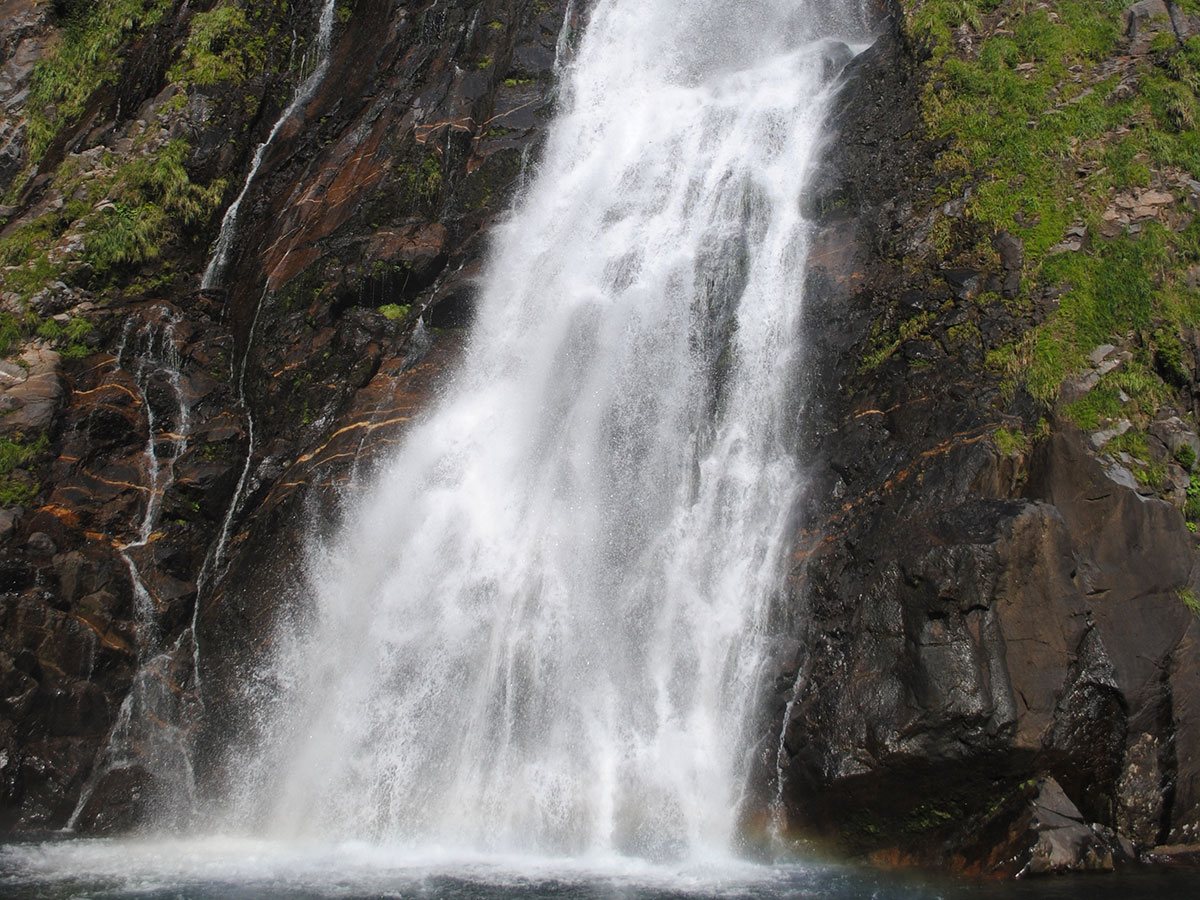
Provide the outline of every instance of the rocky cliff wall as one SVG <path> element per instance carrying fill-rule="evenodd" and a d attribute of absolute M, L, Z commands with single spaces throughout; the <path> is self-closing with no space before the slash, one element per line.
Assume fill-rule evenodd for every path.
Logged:
<path fill-rule="evenodd" d="M 758 820 L 784 812 L 790 836 L 887 862 L 915 862 L 999 874 L 1110 866 L 1124 856 L 1197 841 L 1200 801 L 1195 539 L 1196 400 L 1195 225 L 1200 186 L 1186 120 L 1195 110 L 1192 4 L 896 2 L 884 9 L 885 35 L 846 72 L 829 156 L 808 211 L 822 226 L 807 293 L 814 360 L 804 380 L 803 456 L 812 480 L 796 547 L 778 676 L 763 705 Z M 316 523 L 334 520 L 350 476 L 397 440 L 457 352 L 489 226 L 531 165 L 553 101 L 555 57 L 568 52 L 587 4 L 522 0 L 339 3 L 325 78 L 272 139 L 243 201 L 228 263 L 212 290 L 198 289 L 209 246 L 294 90 L 315 69 L 318 3 L 100 3 L 110 18 L 67 4 L 0 0 L 0 148 L 3 380 L 0 457 L 0 827 L 109 831 L 134 826 L 155 809 L 188 807 L 253 734 L 247 706 L 271 696 L 256 667 L 277 615 L 297 603 L 300 550 Z"/>
<path fill-rule="evenodd" d="M 773 715 L 784 717 L 783 743 L 763 746 L 765 761 L 783 771 L 782 795 L 795 831 L 884 862 L 912 862 L 994 875 L 1108 867 L 1165 845 L 1194 844 L 1200 808 L 1196 777 L 1196 541 L 1187 499 L 1194 427 L 1195 346 L 1189 324 L 1172 320 L 1168 297 L 1187 276 L 1195 192 L 1191 183 L 1142 213 L 1154 223 L 1113 218 L 1124 196 L 1147 193 L 1177 176 L 1147 153 L 1139 184 L 1094 182 L 1090 176 L 1132 127 L 1158 128 L 1144 99 L 1161 60 L 1147 59 L 1139 5 L 1123 17 L 1113 4 L 1095 4 L 1091 24 L 1109 35 L 1106 53 L 1075 57 L 1061 43 L 1060 4 L 983 4 L 951 14 L 934 3 L 894 7 L 895 31 L 856 61 L 847 80 L 829 178 L 813 206 L 827 224 L 810 294 L 813 332 L 823 355 L 811 425 L 814 466 L 809 514 L 795 551 L 791 590 L 799 647 L 793 664 L 781 667 Z M 1057 201 L 1078 217 L 1047 237 L 1038 232 L 1056 208 L 996 209 L 979 198 L 997 182 L 1019 193 L 1026 174 L 999 161 L 961 159 L 972 124 L 944 111 L 976 79 L 1036 81 L 1040 68 L 1055 69 L 1036 98 L 1045 108 L 1020 110 L 1022 130 L 1056 129 L 1021 148 L 1026 166 L 1061 165 L 1066 186 Z M 1026 357 L 1017 373 L 1003 363 L 1013 347 L 1083 340 L 1072 318 L 1084 278 L 1114 245 L 1149 239 L 1166 244 L 1143 322 L 1124 321 L 1070 351 L 1087 358 L 1048 393 L 1037 380 L 1039 359 Z M 1057 131 L 1057 109 L 1102 91 L 1106 119 L 1089 132 Z M 1193 31 L 1178 29 L 1184 10 L 1156 20 L 1163 54 L 1187 53 Z M 1186 364 L 1174 384 L 1165 375 L 1159 345 L 1178 334 Z M 1108 387 L 1118 403 L 1092 418 L 1094 393 Z M 1130 303 L 1134 289 L 1112 284 L 1114 305 Z M 1115 438 L 1141 430 L 1146 438 L 1118 451 Z M 995 120 L 992 152 L 1000 156 L 1005 124 Z M 1072 257 L 1072 280 L 1058 280 L 1063 256 Z"/>

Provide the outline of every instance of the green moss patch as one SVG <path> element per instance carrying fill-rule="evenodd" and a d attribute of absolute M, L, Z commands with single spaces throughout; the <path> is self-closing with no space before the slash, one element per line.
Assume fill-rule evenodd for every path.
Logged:
<path fill-rule="evenodd" d="M 1200 177 L 1200 40 L 1166 41 L 1146 57 L 1117 63 L 1124 0 L 1077 0 L 1047 5 L 1021 0 L 905 0 L 909 31 L 928 51 L 923 117 L 929 138 L 950 147 L 937 160 L 946 184 L 938 201 L 966 197 L 962 221 L 949 225 L 960 232 L 993 234 L 1003 229 L 1021 238 L 1025 249 L 1023 292 L 1016 302 L 1027 307 L 1047 288 L 1057 289 L 1058 309 L 1023 339 L 989 353 L 988 364 L 1013 387 L 1021 386 L 1049 407 L 1056 402 L 1063 379 L 1084 368 L 1090 350 L 1104 342 L 1135 346 L 1147 361 L 1140 370 L 1163 384 L 1159 399 L 1191 379 L 1178 344 L 1182 329 L 1200 324 L 1200 303 L 1182 282 L 1182 271 L 1200 258 L 1200 227 L 1194 222 L 1181 230 L 1166 216 L 1145 217 L 1124 229 L 1111 225 L 1116 192 L 1161 189 L 1170 173 Z M 1059 247 L 1069 227 L 1084 225 L 1091 244 L 1072 252 Z M 1076 405 L 1081 425 L 1096 422 L 1095 411 Z M 986 253 L 976 252 L 978 259 L 959 262 L 987 266 Z M 943 250 L 955 245 L 948 234 L 942 237 Z"/>

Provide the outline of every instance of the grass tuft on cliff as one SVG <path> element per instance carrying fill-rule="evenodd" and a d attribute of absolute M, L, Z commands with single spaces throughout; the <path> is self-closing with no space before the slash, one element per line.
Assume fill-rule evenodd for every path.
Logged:
<path fill-rule="evenodd" d="M 30 441 L 19 435 L 12 439 L 0 440 L 0 507 L 8 507 L 29 504 L 37 494 L 39 485 L 32 475 L 31 469 L 49 449 L 49 437 L 43 432 L 37 439 Z"/>
<path fill-rule="evenodd" d="M 29 99 L 29 154 L 32 162 L 37 162 L 55 138 L 66 126 L 79 120 L 92 96 L 101 86 L 117 82 L 120 72 L 120 53 L 132 37 L 146 32 L 161 21 L 167 10 L 173 5 L 170 0 L 97 0 L 91 3 L 74 2 L 66 5 L 59 40 L 34 70 Z"/>
<path fill-rule="evenodd" d="M 140 265 L 158 259 L 169 242 L 179 238 L 185 229 L 203 224 L 219 206 L 226 183 L 220 178 L 205 186 L 192 182 L 184 164 L 191 149 L 186 141 L 179 139 L 166 143 L 155 152 L 122 161 L 110 153 L 101 168 L 82 174 L 69 160 L 55 172 L 55 186 L 69 201 L 20 227 L 0 241 L 0 265 L 6 266 L 5 279 L 8 286 L 25 298 L 56 279 L 101 289 Z M 69 254 L 58 264 L 53 250 L 72 232 L 83 244 L 82 254 Z"/>
<path fill-rule="evenodd" d="M 1026 309 L 1049 289 L 1058 293 L 1058 309 L 1020 341 L 992 352 L 987 363 L 1013 386 L 1020 384 L 1047 407 L 1055 404 L 1063 381 L 1084 367 L 1090 350 L 1104 342 L 1135 345 L 1135 359 L 1104 386 L 1114 397 L 1118 377 L 1135 384 L 1144 407 L 1161 401 L 1189 377 L 1180 359 L 1171 367 L 1183 329 L 1200 325 L 1200 302 L 1182 274 L 1200 259 L 1200 225 L 1162 215 L 1113 229 L 1116 194 L 1169 190 L 1171 179 L 1200 177 L 1200 38 L 1155 40 L 1149 53 L 1135 60 L 1121 58 L 1124 0 L 1080 0 L 1049 4 L 1020 0 L 904 0 L 909 31 L 928 51 L 929 76 L 922 105 L 929 137 L 950 147 L 938 163 L 948 182 L 939 200 L 965 199 L 963 221 L 989 234 L 1006 230 L 1022 239 L 1026 255 L 1020 304 Z M 1070 227 L 1086 229 L 1088 244 L 1071 252 L 1060 243 Z M 960 263 L 987 265 L 982 252 Z M 1078 408 L 1083 426 L 1095 416 Z"/>
<path fill-rule="evenodd" d="M 189 36 L 180 58 L 169 74 L 173 81 L 206 86 L 223 82 L 240 83 L 262 69 L 266 54 L 265 41 L 261 33 L 252 27 L 242 8 L 232 3 L 224 3 L 209 11 L 196 14 L 191 20 Z"/>

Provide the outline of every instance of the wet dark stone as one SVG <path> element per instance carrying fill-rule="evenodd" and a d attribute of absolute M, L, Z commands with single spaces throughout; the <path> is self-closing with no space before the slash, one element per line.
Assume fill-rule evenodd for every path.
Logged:
<path fill-rule="evenodd" d="M 88 835 L 107 835 L 131 830 L 148 819 L 150 802 L 153 798 L 153 780 L 149 772 L 141 766 L 134 765 L 112 769 L 99 778 L 78 816 L 75 827 L 78 833 Z"/>
<path fill-rule="evenodd" d="M 38 556 L 53 556 L 58 550 L 57 546 L 52 538 L 48 535 L 42 532 L 35 532 L 27 539 L 26 544 L 27 549 L 32 553 Z"/>

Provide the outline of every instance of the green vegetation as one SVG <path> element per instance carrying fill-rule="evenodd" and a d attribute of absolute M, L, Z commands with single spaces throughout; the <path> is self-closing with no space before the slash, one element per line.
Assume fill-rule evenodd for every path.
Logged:
<path fill-rule="evenodd" d="M 1128 104 L 1106 104 L 1107 90 L 1091 90 L 1071 79 L 1070 66 L 1108 55 L 1118 36 L 1119 13 L 1104 9 L 1122 4 L 1081 1 L 1061 5 L 1064 22 L 1051 22 L 1047 10 L 1037 9 L 1012 16 L 1010 34 L 998 34 L 981 43 L 977 59 L 963 59 L 948 53 L 948 43 L 938 43 L 939 91 L 931 84 L 925 96 L 924 113 L 931 132 L 938 138 L 954 137 L 954 151 L 945 155 L 940 164 L 955 177 L 947 196 L 956 196 L 969 183 L 976 186 L 966 212 L 971 219 L 993 229 L 1007 228 L 1024 239 L 1027 255 L 1038 257 L 1059 240 L 1078 212 L 1077 204 L 1064 199 L 1072 192 L 1061 183 L 1066 174 L 1063 163 L 1078 143 L 1099 136 L 1129 118 Z M 979 8 L 997 4 L 933 3 L 924 8 L 975 7 L 964 20 L 979 22 Z M 955 19 L 942 16 L 935 21 L 942 27 Z"/>
<path fill-rule="evenodd" d="M 30 311 L 18 316 L 8 312 L 0 312 L 0 357 L 6 356 L 26 338 L 35 333 L 40 323 L 40 318 Z"/>
<path fill-rule="evenodd" d="M 964 811 L 956 805 L 947 801 L 932 801 L 922 803 L 908 812 L 901 824 L 901 830 L 906 833 L 917 834 L 940 829 L 961 820 Z"/>
<path fill-rule="evenodd" d="M 26 339 L 36 336 L 48 342 L 61 354 L 69 359 L 76 359 L 88 355 L 92 350 L 87 340 L 94 330 L 91 322 L 82 318 L 70 318 L 64 325 L 53 319 L 42 319 L 30 310 L 18 315 L 6 312 L 0 313 L 0 358 L 9 355 Z"/>
<path fill-rule="evenodd" d="M 1183 468 L 1189 471 L 1194 467 L 1197 460 L 1197 455 L 1194 449 L 1188 444 L 1184 443 L 1177 448 L 1173 455 L 1173 459 Z"/>
<path fill-rule="evenodd" d="M 6 289 L 15 291 L 23 297 L 28 297 L 49 283 L 64 276 L 64 267 L 52 262 L 49 253 L 77 218 L 85 213 L 86 205 L 73 200 L 57 210 L 53 210 L 18 228 L 0 242 L 0 265 L 6 269 L 4 276 Z"/>
<path fill-rule="evenodd" d="M 115 171 L 105 193 L 109 199 L 84 219 L 83 226 L 87 236 L 86 260 L 96 275 L 103 277 L 123 266 L 132 266 L 157 258 L 166 242 L 179 226 L 195 225 L 205 220 L 219 206 L 225 184 L 220 179 L 205 187 L 191 182 L 184 164 L 191 147 L 185 142 L 177 139 L 168 143 L 154 155 L 135 159 Z"/>
<path fill-rule="evenodd" d="M 1063 379 L 1085 367 L 1090 350 L 1103 342 L 1133 344 L 1138 357 L 1067 411 L 1084 427 L 1095 427 L 1101 417 L 1131 413 L 1115 399 L 1121 389 L 1146 411 L 1191 380 L 1179 341 L 1183 329 L 1200 324 L 1200 300 L 1182 284 L 1179 273 L 1200 259 L 1200 223 L 1175 232 L 1151 216 L 1126 229 L 1105 227 L 1115 192 L 1163 187 L 1154 177 L 1172 168 L 1200 178 L 1200 39 L 1159 41 L 1146 59 L 1129 63 L 1130 71 L 1104 75 L 1096 67 L 1116 52 L 1126 0 L 1077 0 L 1048 7 L 1026 0 L 905 0 L 910 28 L 928 47 L 930 75 L 923 99 L 923 114 L 930 139 L 951 142 L 937 163 L 948 181 L 938 200 L 966 199 L 962 221 L 935 220 L 929 245 L 948 262 L 985 268 L 996 262 L 984 237 L 1005 229 L 1024 241 L 1025 276 L 1018 304 L 1028 306 L 1036 290 L 1058 287 L 1061 306 L 1046 322 L 1015 343 L 990 352 L 987 362 L 1013 389 L 1020 384 L 1047 407 L 1055 404 Z M 1092 242 L 1082 250 L 1062 252 L 1055 248 L 1072 225 L 1085 225 Z M 976 32 L 973 52 L 961 52 L 954 31 L 965 25 Z M 1137 391 L 1118 382 L 1124 377 Z"/>
<path fill-rule="evenodd" d="M 1150 453 L 1147 433 L 1138 429 L 1131 429 L 1112 439 L 1106 446 L 1106 451 L 1115 454 L 1126 454 L 1138 463 L 1133 468 L 1133 473 L 1140 483 L 1154 490 L 1161 490 L 1166 474 L 1165 464 L 1153 459 Z"/>
<path fill-rule="evenodd" d="M 403 193 L 403 200 L 406 205 L 427 207 L 435 203 L 441 196 L 444 185 L 441 162 L 435 153 L 429 152 L 419 162 L 400 167 L 400 181 Z"/>
<path fill-rule="evenodd" d="M 999 428 L 992 435 L 998 451 L 1005 457 L 1016 457 L 1021 456 L 1028 452 L 1030 444 L 1029 439 L 1023 432 Z"/>
<path fill-rule="evenodd" d="M 869 348 L 860 365 L 859 371 L 867 371 L 876 368 L 895 353 L 904 342 L 919 337 L 936 317 L 932 312 L 923 312 L 901 322 L 895 330 L 874 329 L 869 343 Z"/>
<path fill-rule="evenodd" d="M 43 433 L 36 440 L 29 442 L 19 435 L 12 439 L 0 440 L 0 507 L 29 504 L 37 493 L 39 486 L 29 470 L 49 449 L 49 437 Z"/>
<path fill-rule="evenodd" d="M 1190 522 L 1200 522 L 1200 473 L 1193 472 L 1190 478 L 1186 493 L 1186 500 L 1184 508 L 1185 518 Z"/>
<path fill-rule="evenodd" d="M 86 340 L 93 330 L 92 322 L 82 318 L 72 318 L 64 325 L 53 319 L 44 320 L 39 325 L 36 332 L 38 336 L 52 343 L 65 358 L 72 359 L 82 358 L 90 353 L 91 349 Z"/>
<path fill-rule="evenodd" d="M 64 127 L 80 118 L 90 97 L 104 84 L 115 83 L 120 73 L 119 51 L 133 35 L 144 33 L 160 22 L 164 14 L 173 4 L 168 0 L 99 0 L 93 3 L 77 2 L 66 4 L 65 20 L 60 40 L 37 66 L 33 74 L 29 99 L 29 149 L 31 161 L 37 162 Z"/>
<path fill-rule="evenodd" d="M 384 317 L 392 321 L 401 321 L 408 315 L 410 308 L 408 305 L 402 305 L 390 303 L 379 306 L 378 310 Z"/>
<path fill-rule="evenodd" d="M 207 12 L 196 14 L 191 21 L 190 33 L 179 60 L 170 72 L 171 80 L 200 85 L 211 85 L 221 82 L 240 83 L 262 69 L 265 58 L 265 42 L 261 33 L 248 22 L 245 12 L 238 6 L 230 2 L 226 2 Z"/>
<path fill-rule="evenodd" d="M 26 224 L 0 242 L 0 265 L 12 267 L 5 275 L 8 286 L 26 298 L 55 279 L 101 287 L 143 263 L 157 259 L 168 242 L 187 227 L 202 224 L 218 207 L 226 183 L 220 179 L 205 187 L 192 183 L 184 164 L 191 148 L 185 141 L 175 139 L 154 153 L 119 164 L 110 154 L 101 170 L 83 175 L 69 161 L 56 172 L 55 185 L 70 200 L 60 207 Z M 79 270 L 79 259 L 53 263 L 51 252 L 70 229 L 82 236 L 84 269 Z"/>
<path fill-rule="evenodd" d="M 1193 590 L 1189 588 L 1183 588 L 1178 593 L 1179 598 L 1192 613 L 1196 615 L 1200 615 L 1200 601 Z"/>

